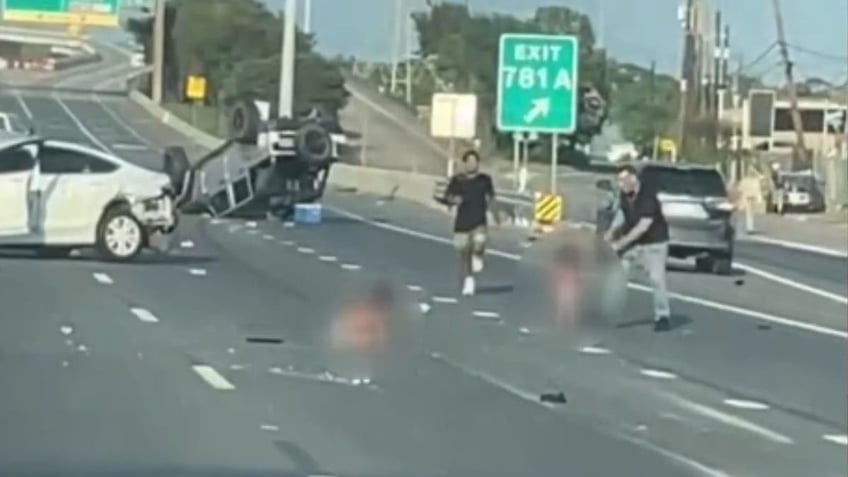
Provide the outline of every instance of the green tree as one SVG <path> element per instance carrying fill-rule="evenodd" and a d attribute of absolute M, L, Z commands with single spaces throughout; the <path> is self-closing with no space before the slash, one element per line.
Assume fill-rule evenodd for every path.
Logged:
<path fill-rule="evenodd" d="M 169 78 L 176 78 L 168 83 L 169 98 L 182 99 L 182 86 L 188 75 L 201 75 L 207 77 L 207 101 L 214 104 L 248 96 L 269 101 L 276 105 L 279 74 L 279 55 L 282 31 L 282 19 L 268 10 L 264 2 L 256 0 L 172 0 L 168 5 L 167 26 L 168 50 L 171 60 L 167 64 Z M 295 83 L 298 106 L 305 107 L 317 103 L 335 110 L 344 106 L 348 95 L 338 67 L 314 52 L 314 38 L 297 31 L 297 62 Z M 127 25 L 144 44 L 150 44 L 152 19 Z"/>
<path fill-rule="evenodd" d="M 500 37 L 504 33 L 536 33 L 569 34 L 579 36 L 581 47 L 581 63 L 580 80 L 602 90 L 597 83 L 604 76 L 597 72 L 598 64 L 595 58 L 594 34 L 588 17 L 566 7 L 546 7 L 538 9 L 532 18 L 523 19 L 508 15 L 472 15 L 465 5 L 445 2 L 432 6 L 429 10 L 415 13 L 412 17 L 419 37 L 419 55 L 426 61 L 435 65 L 434 71 L 439 81 L 430 81 L 417 87 L 444 84 L 453 91 L 474 93 L 478 95 L 481 114 L 479 130 L 489 132 L 490 137 L 483 137 L 504 145 L 504 139 L 494 130 L 493 123 L 496 101 L 498 51 Z M 585 141 L 596 132 L 591 128 L 581 131 L 573 139 Z M 590 121 L 580 121 L 581 126 L 592 125 Z M 423 97 L 428 97 L 435 91 L 428 91 Z"/>

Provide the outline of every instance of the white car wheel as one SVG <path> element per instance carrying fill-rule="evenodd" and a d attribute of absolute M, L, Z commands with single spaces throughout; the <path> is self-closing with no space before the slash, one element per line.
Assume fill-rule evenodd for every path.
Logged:
<path fill-rule="evenodd" d="M 126 208 L 116 208 L 108 211 L 104 216 L 98 231 L 97 244 L 101 252 L 111 259 L 122 261 L 131 259 L 139 253 L 145 244 L 144 230 L 141 225 Z"/>

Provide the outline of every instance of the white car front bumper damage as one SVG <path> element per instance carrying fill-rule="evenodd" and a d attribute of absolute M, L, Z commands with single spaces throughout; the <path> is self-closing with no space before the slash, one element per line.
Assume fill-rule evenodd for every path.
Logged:
<path fill-rule="evenodd" d="M 174 203 L 173 198 L 168 194 L 163 194 L 162 196 L 154 198 L 140 199 L 133 201 L 131 206 L 133 214 L 136 218 L 145 228 L 148 233 L 157 233 L 170 234 L 175 230 L 178 222 L 177 212 Z"/>

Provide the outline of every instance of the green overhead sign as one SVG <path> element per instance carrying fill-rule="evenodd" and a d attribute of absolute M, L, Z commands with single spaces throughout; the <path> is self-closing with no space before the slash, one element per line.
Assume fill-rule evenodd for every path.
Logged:
<path fill-rule="evenodd" d="M 117 26 L 121 0 L 3 0 L 3 20 L 42 23 L 57 23 L 61 24 L 76 23 L 84 25 L 109 26 Z"/>
<path fill-rule="evenodd" d="M 572 36 L 525 34 L 503 34 L 500 40 L 497 99 L 497 126 L 501 131 L 564 134 L 574 133 L 577 125 L 578 73 L 579 50 L 577 38 Z"/>

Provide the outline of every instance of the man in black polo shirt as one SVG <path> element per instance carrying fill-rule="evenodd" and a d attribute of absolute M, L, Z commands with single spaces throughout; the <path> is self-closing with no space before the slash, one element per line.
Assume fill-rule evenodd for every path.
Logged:
<path fill-rule="evenodd" d="M 618 169 L 617 180 L 621 192 L 618 201 L 618 210 L 611 226 L 604 237 L 621 257 L 625 271 L 629 271 L 636 262 L 646 270 L 654 291 L 653 307 L 654 311 L 654 331 L 667 331 L 670 327 L 670 308 L 666 280 L 666 262 L 668 254 L 669 231 L 660 202 L 655 191 L 641 185 L 636 169 L 629 164 Z"/>
<path fill-rule="evenodd" d="M 483 256 L 487 239 L 487 211 L 494 198 L 493 182 L 490 176 L 479 171 L 479 154 L 474 151 L 468 151 L 463 155 L 462 160 L 464 171 L 451 178 L 446 191 L 447 201 L 451 204 L 457 206 L 454 228 L 455 243 L 460 253 L 460 271 L 463 278 L 462 293 L 465 297 L 475 294 L 475 285 L 474 274 L 479 273 L 484 268 Z"/>

